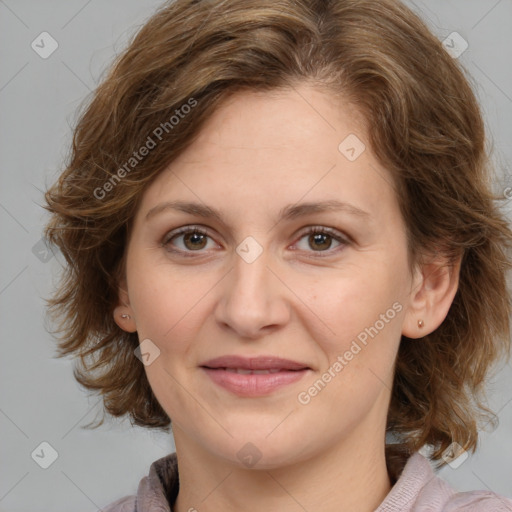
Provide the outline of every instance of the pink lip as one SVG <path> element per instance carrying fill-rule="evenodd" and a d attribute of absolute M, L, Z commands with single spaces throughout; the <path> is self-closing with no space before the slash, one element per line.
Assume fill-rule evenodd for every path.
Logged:
<path fill-rule="evenodd" d="M 218 385 L 239 396 L 252 397 L 266 395 L 278 389 L 291 384 L 301 379 L 311 369 L 305 365 L 298 362 L 270 356 L 263 356 L 252 358 L 248 358 L 237 356 L 225 356 L 204 362 L 201 366 L 207 375 Z M 262 374 L 241 374 L 226 370 L 229 369 L 260 370 L 280 370 L 274 373 Z"/>
<path fill-rule="evenodd" d="M 230 372 L 223 368 L 215 369 L 202 367 L 206 373 L 215 383 L 239 396 L 255 397 L 269 394 L 278 389 L 293 383 L 301 379 L 309 370 L 305 369 L 301 370 L 284 370 L 270 374 L 241 374 Z"/>

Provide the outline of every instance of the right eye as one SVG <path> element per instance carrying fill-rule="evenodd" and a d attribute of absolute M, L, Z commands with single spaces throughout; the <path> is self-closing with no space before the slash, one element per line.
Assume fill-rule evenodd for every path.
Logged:
<path fill-rule="evenodd" d="M 167 233 L 162 241 L 162 246 L 175 253 L 183 253 L 200 252 L 207 247 L 210 236 L 208 234 L 204 229 L 192 226 L 189 226 Z M 174 242 L 177 239 L 179 243 Z"/>

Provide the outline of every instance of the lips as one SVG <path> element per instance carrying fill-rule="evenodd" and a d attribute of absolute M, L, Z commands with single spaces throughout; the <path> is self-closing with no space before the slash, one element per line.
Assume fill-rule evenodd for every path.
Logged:
<path fill-rule="evenodd" d="M 283 371 L 282 369 L 277 369 L 255 370 L 249 369 L 235 368 L 221 368 L 224 370 L 228 372 L 242 374 L 268 374 L 277 373 Z M 294 371 L 292 370 L 287 370 L 290 371 Z"/>
<path fill-rule="evenodd" d="M 200 366 L 214 383 L 236 395 L 246 397 L 255 397 L 270 394 L 283 387 L 298 381 L 311 369 L 305 364 L 295 361 L 269 356 L 262 356 L 251 358 L 247 358 L 239 356 L 225 356 L 207 361 Z"/>
<path fill-rule="evenodd" d="M 220 369 L 218 368 L 237 370 L 271 371 L 276 370 L 290 370 L 288 371 L 309 369 L 308 365 L 295 361 L 272 356 L 261 356 L 249 358 L 235 355 L 230 355 L 213 359 L 205 362 L 200 365 L 201 366 L 213 369 Z"/>

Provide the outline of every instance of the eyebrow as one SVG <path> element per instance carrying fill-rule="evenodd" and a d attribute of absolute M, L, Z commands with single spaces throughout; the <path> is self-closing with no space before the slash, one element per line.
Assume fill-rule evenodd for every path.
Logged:
<path fill-rule="evenodd" d="M 367 212 L 349 203 L 333 200 L 318 202 L 309 202 L 289 205 L 281 209 L 278 216 L 278 220 L 292 220 L 309 214 L 335 211 L 336 212 L 343 212 L 364 219 L 368 219 L 372 216 Z M 146 215 L 146 221 L 159 214 L 170 209 L 205 218 L 214 219 L 224 224 L 221 211 L 200 203 L 181 201 L 167 201 L 157 205 L 150 209 Z"/>

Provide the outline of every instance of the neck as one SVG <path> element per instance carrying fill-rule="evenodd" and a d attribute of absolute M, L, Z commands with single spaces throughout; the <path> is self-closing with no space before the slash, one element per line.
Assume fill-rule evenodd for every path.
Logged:
<path fill-rule="evenodd" d="M 284 512 L 308 511 L 337 512 L 341 510 L 356 510 L 360 512 L 372 512 L 379 506 L 391 489 L 391 485 L 386 466 L 384 439 L 379 439 L 373 446 L 364 443 L 364 436 L 357 436 L 303 461 L 270 469 L 247 469 L 215 456 L 183 437 L 183 432 L 178 429 L 174 434 L 179 467 L 180 490 L 173 509 L 177 512 L 193 512 L 199 510 L 203 512 L 233 511 L 260 512 L 264 510 L 278 510 Z"/>

